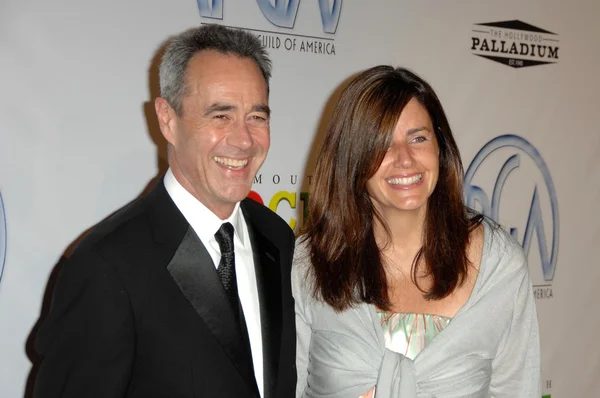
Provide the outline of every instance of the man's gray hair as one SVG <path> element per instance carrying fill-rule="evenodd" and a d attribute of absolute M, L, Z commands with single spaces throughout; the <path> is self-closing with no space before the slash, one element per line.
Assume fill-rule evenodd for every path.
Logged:
<path fill-rule="evenodd" d="M 176 36 L 170 41 L 162 58 L 159 69 L 160 89 L 161 97 L 165 98 L 178 115 L 181 115 L 182 100 L 186 92 L 186 70 L 190 59 L 200 51 L 211 50 L 253 60 L 260 69 L 268 87 L 271 74 L 271 62 L 265 49 L 258 37 L 246 31 L 224 27 L 219 25 L 202 25 L 202 26 L 188 30 Z"/>

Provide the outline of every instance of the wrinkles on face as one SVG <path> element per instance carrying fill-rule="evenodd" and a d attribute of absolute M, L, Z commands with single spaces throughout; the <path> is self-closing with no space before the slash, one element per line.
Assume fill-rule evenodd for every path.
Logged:
<path fill-rule="evenodd" d="M 251 60 L 204 50 L 191 59 L 187 69 L 188 89 L 182 103 L 182 113 L 176 124 L 173 144 L 174 159 L 171 166 L 176 177 L 198 199 L 217 214 L 225 214 L 225 219 L 238 201 L 245 198 L 250 191 L 255 175 L 263 163 L 270 145 L 269 109 L 266 83 L 258 67 Z"/>

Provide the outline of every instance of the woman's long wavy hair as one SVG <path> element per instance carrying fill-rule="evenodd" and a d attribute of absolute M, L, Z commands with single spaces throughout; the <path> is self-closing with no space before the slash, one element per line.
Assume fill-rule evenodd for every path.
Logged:
<path fill-rule="evenodd" d="M 414 97 L 428 110 L 439 146 L 439 178 L 433 193 L 428 200 L 422 247 L 413 261 L 412 277 L 415 282 L 417 273 L 424 271 L 432 278 L 432 287 L 424 292 L 426 299 L 440 299 L 447 296 L 464 281 L 468 273 L 469 262 L 467 253 L 470 231 L 481 222 L 481 215 L 470 215 L 462 199 L 463 168 L 458 149 L 441 103 L 429 84 L 408 69 L 377 66 L 358 74 L 343 92 L 336 106 L 320 150 L 312 183 L 308 217 L 302 232 L 309 249 L 314 295 L 339 311 L 361 302 L 373 304 L 384 310 L 389 310 L 391 306 L 381 252 L 375 240 L 374 225 L 377 219 L 390 232 L 386 222 L 375 209 L 366 187 L 367 182 L 377 171 L 391 143 L 393 131 L 406 104 Z"/>

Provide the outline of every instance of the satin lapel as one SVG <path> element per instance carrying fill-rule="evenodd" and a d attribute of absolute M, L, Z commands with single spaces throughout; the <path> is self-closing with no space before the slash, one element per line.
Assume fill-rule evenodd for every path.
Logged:
<path fill-rule="evenodd" d="M 259 228 L 247 211 L 242 206 L 247 223 L 252 246 L 260 309 L 263 352 L 263 363 L 265 394 L 265 398 L 273 397 L 275 392 L 276 384 L 278 377 L 279 360 L 281 345 L 282 302 L 281 291 L 281 274 L 278 248 L 267 238 L 261 233 Z"/>
<path fill-rule="evenodd" d="M 247 381 L 250 388 L 258 394 L 251 359 L 248 354 L 247 348 L 243 345 L 241 333 L 236 323 L 223 287 L 211 258 L 201 241 L 174 204 L 167 192 L 161 179 L 149 195 L 148 199 L 155 205 L 152 214 L 152 222 L 154 226 L 154 236 L 157 243 L 157 252 L 162 257 L 174 252 L 166 268 L 182 293 L 217 339 L 240 373 Z"/>

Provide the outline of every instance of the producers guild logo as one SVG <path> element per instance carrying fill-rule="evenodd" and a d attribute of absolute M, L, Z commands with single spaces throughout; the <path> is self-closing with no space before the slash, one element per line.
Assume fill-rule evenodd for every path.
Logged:
<path fill-rule="evenodd" d="M 277 26 L 291 29 L 294 27 L 300 0 L 276 0 L 273 6 L 270 0 L 257 0 L 258 5 L 264 16 L 273 24 Z M 331 8 L 328 0 L 319 0 L 319 6 L 323 29 L 323 32 L 333 34 L 336 32 L 342 5 L 342 0 L 334 0 Z"/>
<path fill-rule="evenodd" d="M 6 220 L 4 206 L 1 193 L 0 194 L 0 281 L 2 278 L 5 261 L 7 236 L 6 229 Z"/>
<path fill-rule="evenodd" d="M 506 21 L 475 24 L 472 30 L 471 49 L 473 54 L 493 61 L 517 68 L 556 63 L 559 59 L 559 39 L 557 34 L 517 20 Z"/>
<path fill-rule="evenodd" d="M 256 5 L 271 26 L 288 29 L 288 32 L 275 31 L 245 26 L 235 26 L 235 27 L 255 32 L 266 48 L 320 54 L 335 55 L 335 42 L 333 36 L 336 33 L 340 18 L 343 0 L 318 0 L 318 4 L 322 29 L 323 34 L 316 33 L 312 34 L 300 34 L 294 31 L 301 0 L 256 0 Z M 223 4 L 225 0 L 197 0 L 199 10 L 201 18 L 224 21 Z"/>
<path fill-rule="evenodd" d="M 559 238 L 559 225 L 558 202 L 553 182 L 548 167 L 537 149 L 529 142 L 520 136 L 512 135 L 504 135 L 495 138 L 483 146 L 468 167 L 465 177 L 464 197 L 467 205 L 507 227 L 512 236 L 520 242 L 528 259 L 531 276 L 534 284 L 534 293 L 537 299 L 553 298 L 552 285 L 558 256 Z"/>

